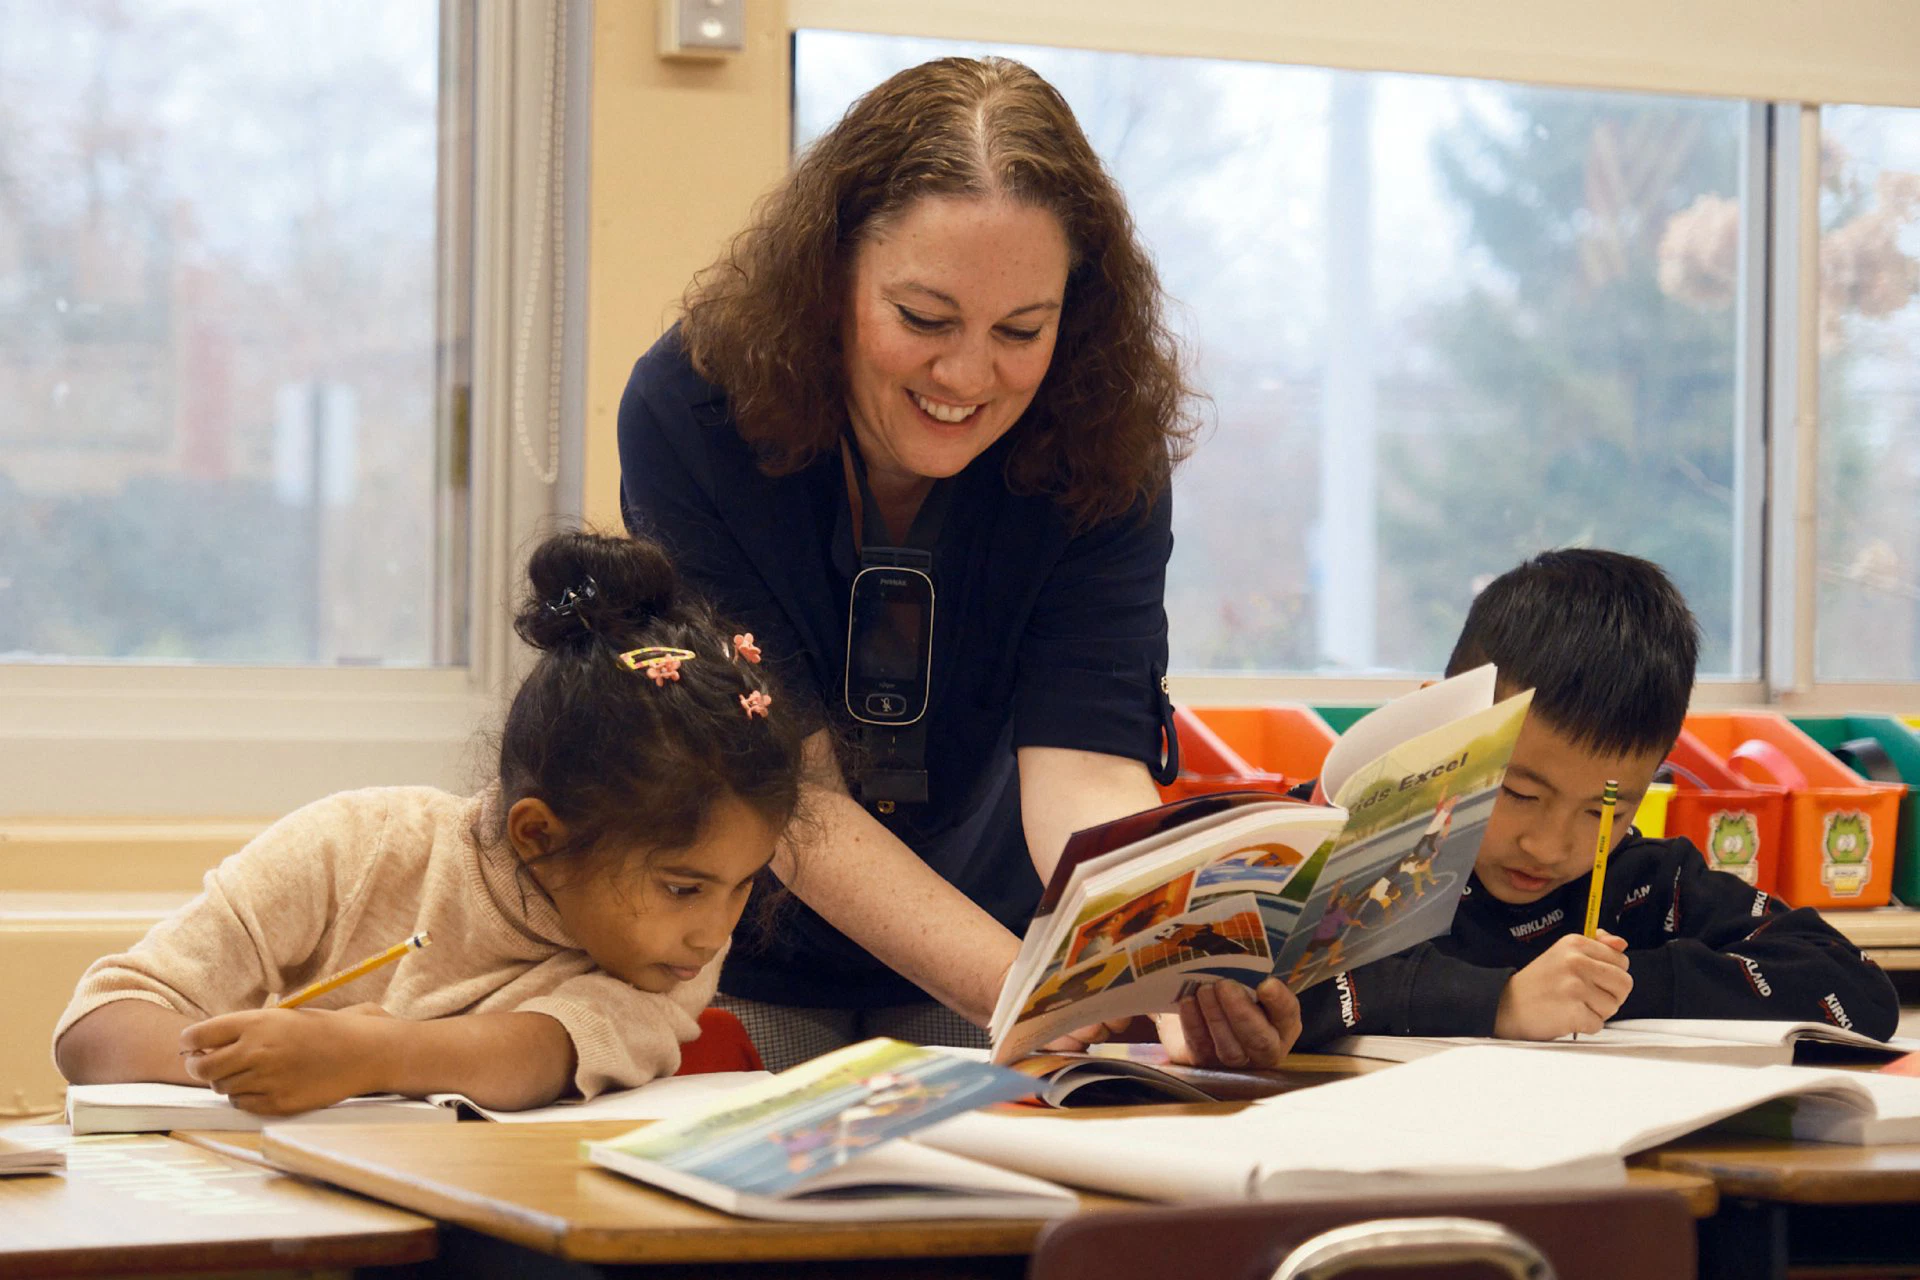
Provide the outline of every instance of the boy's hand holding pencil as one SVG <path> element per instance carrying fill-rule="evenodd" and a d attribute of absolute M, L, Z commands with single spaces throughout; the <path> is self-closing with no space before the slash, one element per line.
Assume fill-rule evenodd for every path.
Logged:
<path fill-rule="evenodd" d="M 1604 788 L 1597 844 L 1582 934 L 1560 937 L 1545 953 L 1514 975 L 1501 994 L 1493 1034 L 1502 1038 L 1544 1040 L 1597 1032 L 1618 1010 L 1632 990 L 1624 939 L 1598 927 L 1618 789 L 1611 779 Z"/>

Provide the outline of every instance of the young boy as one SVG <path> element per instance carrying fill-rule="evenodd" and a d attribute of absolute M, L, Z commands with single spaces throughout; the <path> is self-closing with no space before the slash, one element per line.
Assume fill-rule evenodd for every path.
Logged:
<path fill-rule="evenodd" d="M 1475 600 L 1447 667 L 1449 676 L 1492 661 L 1499 670 L 1500 697 L 1531 686 L 1535 694 L 1450 934 L 1340 975 L 1302 993 L 1302 1049 L 1344 1034 L 1470 1035 L 1542 1040 L 1597 1030 L 1612 1017 L 1822 1020 L 1884 1039 L 1895 1032 L 1899 1004 L 1888 978 L 1811 909 L 1795 909 L 1728 874 L 1711 870 L 1690 840 L 1642 838 L 1630 822 L 1682 725 L 1694 681 L 1699 628 L 1680 594 L 1658 566 L 1633 557 L 1599 550 L 1559 550 L 1539 555 L 1493 581 Z M 1596 939 L 1582 937 L 1604 783 L 1618 782 L 1618 804 Z"/>

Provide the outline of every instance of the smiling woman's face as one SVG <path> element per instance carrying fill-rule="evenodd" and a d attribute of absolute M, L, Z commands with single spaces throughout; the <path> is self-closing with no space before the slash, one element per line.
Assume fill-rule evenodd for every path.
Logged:
<path fill-rule="evenodd" d="M 1058 331 L 1070 256 L 1066 234 L 1053 213 L 1000 198 L 926 197 L 870 233 L 855 250 L 843 332 L 848 407 L 856 440 L 870 473 L 896 481 L 945 478 L 961 471 L 1010 429 L 1030 404 L 1049 368 Z"/>

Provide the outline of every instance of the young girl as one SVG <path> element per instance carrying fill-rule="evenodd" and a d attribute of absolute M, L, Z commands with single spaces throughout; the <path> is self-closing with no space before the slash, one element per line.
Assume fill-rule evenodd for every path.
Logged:
<path fill-rule="evenodd" d="M 543 653 L 514 698 L 502 735 L 498 779 L 468 799 L 417 786 L 335 794 L 283 819 L 208 874 L 203 892 L 131 949 L 91 965 L 55 1030 L 55 1058 L 69 1082 L 154 1081 L 209 1085 L 249 1112 L 284 1114 L 325 1106 L 356 1093 L 460 1091 L 486 1107 L 516 1109 L 638 1084 L 674 1072 L 712 994 L 733 927 L 798 802 L 801 765 L 800 737 L 769 685 L 750 635 L 733 636 L 677 579 L 662 550 L 647 541 L 574 533 L 549 538 L 533 555 L 517 633 Z M 274 1008 L 278 998 L 423 930 L 433 944 L 296 1009 Z"/>

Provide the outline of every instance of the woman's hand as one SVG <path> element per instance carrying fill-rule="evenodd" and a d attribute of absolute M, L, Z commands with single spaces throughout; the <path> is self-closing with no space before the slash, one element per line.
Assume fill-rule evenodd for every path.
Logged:
<path fill-rule="evenodd" d="M 1239 982 L 1222 980 L 1211 982 L 1180 1002 L 1177 1018 L 1163 1015 L 1155 1019 L 1172 1061 L 1179 1064 L 1262 1069 L 1276 1069 L 1301 1034 L 1302 1018 L 1297 996 L 1276 977 L 1269 977 L 1252 991 Z"/>
<path fill-rule="evenodd" d="M 320 1108 L 357 1094 L 379 1091 L 379 1031 L 386 1014 L 378 1005 L 359 1005 L 339 1011 L 270 1008 L 220 1015 L 191 1025 L 179 1034 L 186 1074 L 224 1095 L 239 1109 L 263 1115 L 286 1115 Z"/>

